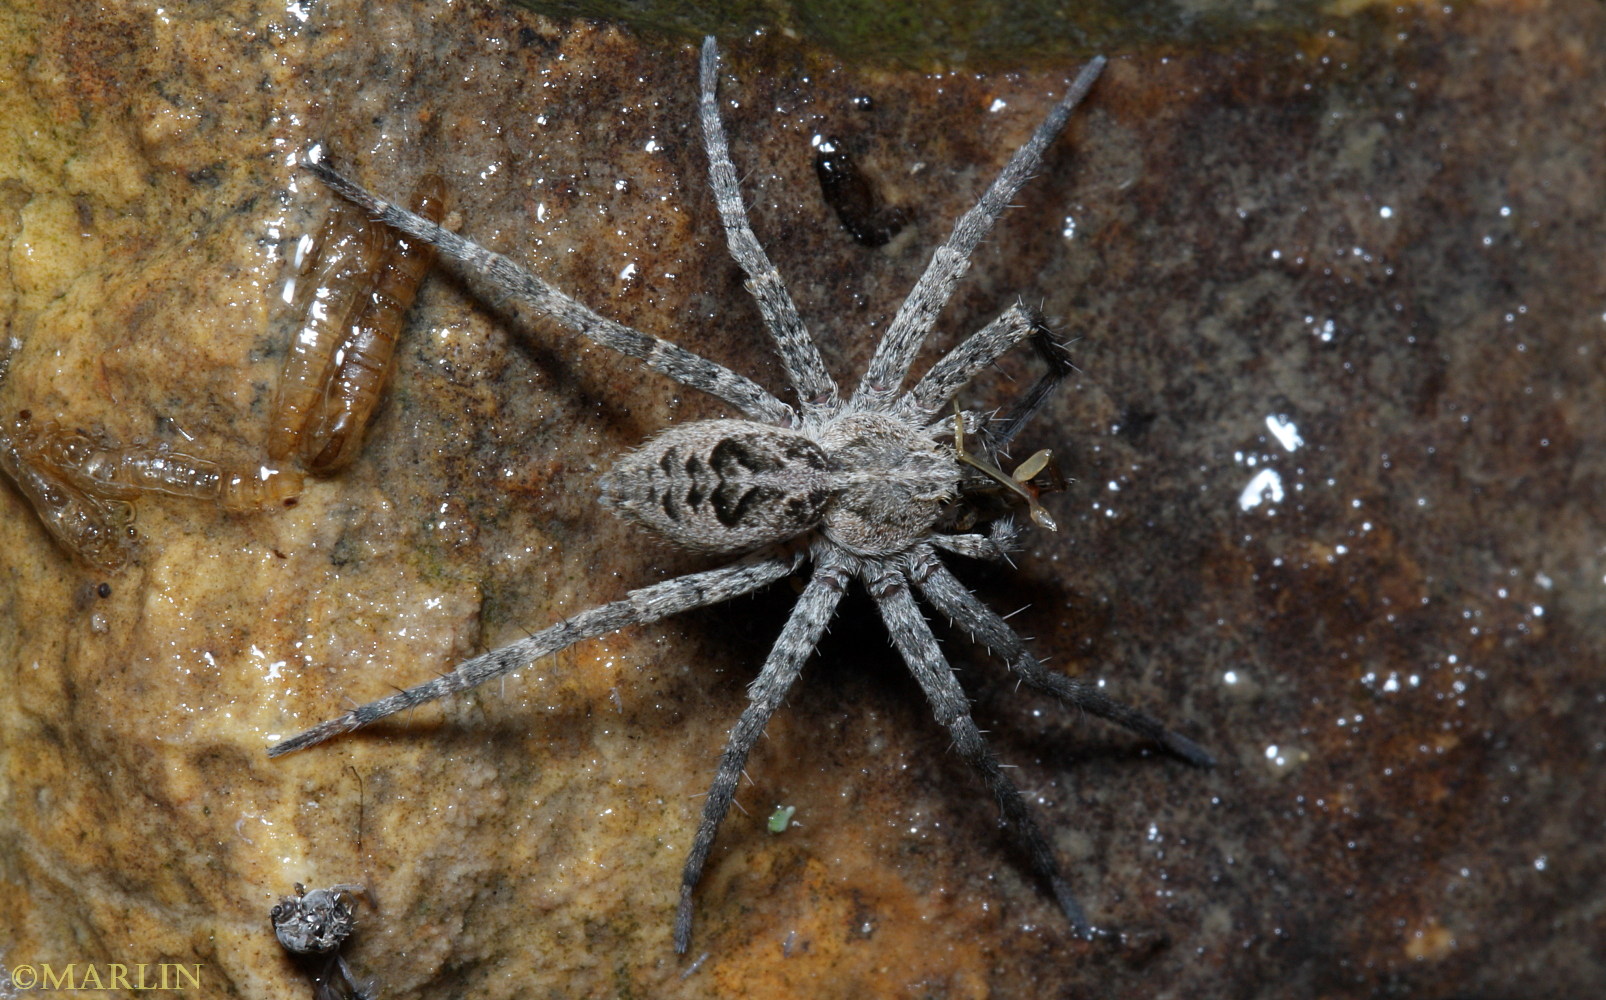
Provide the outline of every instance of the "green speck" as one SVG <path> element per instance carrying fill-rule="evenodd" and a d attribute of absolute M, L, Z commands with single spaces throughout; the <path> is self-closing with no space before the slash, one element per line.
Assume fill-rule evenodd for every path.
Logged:
<path fill-rule="evenodd" d="M 781 833 L 787 829 L 796 810 L 796 806 L 782 806 L 776 808 L 768 819 L 767 824 L 769 832 L 776 834 Z"/>

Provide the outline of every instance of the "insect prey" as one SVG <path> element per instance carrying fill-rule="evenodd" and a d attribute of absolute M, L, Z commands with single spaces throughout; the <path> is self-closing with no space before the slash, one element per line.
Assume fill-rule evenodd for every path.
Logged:
<path fill-rule="evenodd" d="M 356 897 L 368 895 L 363 885 L 337 884 L 325 889 L 308 890 L 299 882 L 294 885 L 295 895 L 280 899 L 269 911 L 269 921 L 280 945 L 309 971 L 315 985 L 315 1000 L 370 1000 L 377 995 L 373 981 L 356 978 L 340 949 L 356 929 Z"/>

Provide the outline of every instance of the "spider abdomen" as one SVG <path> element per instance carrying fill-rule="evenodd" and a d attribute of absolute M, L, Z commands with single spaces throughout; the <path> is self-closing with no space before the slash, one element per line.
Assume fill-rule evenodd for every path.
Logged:
<path fill-rule="evenodd" d="M 602 502 L 630 520 L 636 521 L 681 545 L 708 552 L 740 552 L 797 535 L 819 523 L 830 496 L 831 478 L 825 451 L 811 439 L 788 430 L 745 420 L 707 420 L 669 428 L 617 463 L 602 479 Z"/>

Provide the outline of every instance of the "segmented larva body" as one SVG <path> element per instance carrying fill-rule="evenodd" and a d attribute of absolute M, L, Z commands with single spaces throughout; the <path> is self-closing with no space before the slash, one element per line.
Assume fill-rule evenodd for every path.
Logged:
<path fill-rule="evenodd" d="M 346 327 L 346 336 L 336 353 L 336 371 L 326 383 L 324 394 L 309 423 L 301 453 L 310 472 L 325 476 L 347 465 L 354 458 L 390 373 L 396 342 L 405 317 L 434 258 L 433 248 L 413 237 L 395 240 L 378 274 L 367 305 L 356 322 Z M 430 221 L 439 222 L 445 215 L 445 182 L 436 174 L 426 175 L 413 191 L 412 210 Z M 376 224 L 372 228 L 390 231 Z"/>
<path fill-rule="evenodd" d="M 155 493 L 210 501 L 229 511 L 247 511 L 294 503 L 303 485 L 300 472 L 260 466 L 251 470 L 234 471 L 215 462 L 171 450 L 165 443 L 124 446 L 100 431 L 64 430 L 56 421 L 34 421 L 29 409 L 0 424 L 0 470 L 10 476 L 56 542 L 87 566 L 110 573 L 128 562 L 137 541 L 132 500 L 144 494 Z M 5 376 L 9 358 L 0 360 L 0 382 Z"/>
<path fill-rule="evenodd" d="M 254 470 L 229 470 L 218 463 L 171 450 L 166 444 L 103 447 L 85 454 L 81 462 L 67 467 L 64 471 L 85 493 L 128 500 L 146 492 L 214 501 L 227 511 L 257 510 L 293 501 L 300 493 L 303 478 L 299 472 L 260 466 Z"/>
<path fill-rule="evenodd" d="M 55 434 L 44 445 L 64 475 L 86 494 L 110 498 L 132 499 L 144 493 L 154 492 L 177 496 L 212 499 L 217 496 L 221 472 L 216 463 L 173 451 L 164 444 L 123 447 L 103 436 L 73 431 Z"/>
<path fill-rule="evenodd" d="M 166 443 L 122 445 L 102 434 L 92 434 L 80 430 L 62 431 L 54 422 L 45 422 L 33 430 L 28 447 L 36 461 L 83 495 L 100 500 L 128 500 L 151 493 L 211 501 L 230 511 L 255 510 L 293 501 L 299 494 L 303 479 L 299 472 L 262 466 L 252 470 L 231 470 L 213 461 L 174 451 Z"/>
<path fill-rule="evenodd" d="M 50 447 L 57 432 L 54 424 L 33 425 L 25 412 L 0 430 L 0 467 L 11 477 L 57 543 L 87 565 L 108 573 L 124 565 L 132 553 L 135 539 L 132 506 L 125 501 L 89 494 L 75 486 L 54 460 L 60 453 Z"/>
<path fill-rule="evenodd" d="M 317 261 L 321 265 L 302 325 L 289 345 L 273 402 L 267 454 L 278 462 L 303 451 L 303 435 L 336 369 L 336 353 L 351 336 L 350 330 L 370 303 L 372 291 L 392 240 L 385 227 L 368 223 L 360 210 L 344 204 L 333 207 L 320 235 Z"/>
<path fill-rule="evenodd" d="M 229 511 L 245 511 L 260 510 L 275 506 L 290 506 L 295 503 L 303 488 L 303 475 L 292 469 L 281 469 L 261 465 L 256 470 L 231 471 L 221 477 L 216 500 L 222 508 Z"/>

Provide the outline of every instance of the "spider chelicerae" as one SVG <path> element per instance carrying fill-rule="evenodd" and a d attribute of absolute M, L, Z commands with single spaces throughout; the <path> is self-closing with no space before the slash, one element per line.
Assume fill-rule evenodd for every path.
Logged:
<path fill-rule="evenodd" d="M 322 164 L 307 164 L 325 183 L 385 223 L 432 244 L 458 265 L 481 295 L 510 312 L 526 306 L 742 412 L 743 418 L 701 420 L 667 428 L 614 466 L 602 480 L 602 502 L 621 516 L 693 550 L 740 557 L 727 565 L 645 587 L 461 664 L 446 675 L 354 709 L 269 748 L 270 756 L 286 754 L 527 666 L 583 640 L 753 592 L 812 563 L 807 583 L 749 692 L 749 703 L 730 732 L 683 870 L 674 934 L 675 950 L 685 953 L 691 935 L 693 894 L 749 753 L 815 648 L 851 580 L 864 583 L 898 649 L 963 758 L 979 772 L 1072 926 L 1083 936 L 1093 933 L 1042 832 L 970 716 L 969 705 L 914 598 L 915 593 L 1002 659 L 1024 684 L 1142 735 L 1198 767 L 1214 764 L 1208 752 L 1141 711 L 1108 698 L 1098 687 L 1046 670 L 1007 623 L 969 591 L 943 564 L 940 553 L 1003 560 L 1016 534 L 1007 519 L 994 520 L 984 534 L 969 529 L 976 498 L 1004 487 L 1027 498 L 1035 520 L 1052 525 L 1026 488 L 987 457 L 1005 446 L 1072 367 L 1035 310 L 1018 303 L 948 352 L 908 390 L 903 388 L 913 360 L 977 247 L 1045 154 L 1105 65 L 1103 57 L 1093 60 L 942 244 L 897 312 L 852 396 L 842 396 L 775 268 L 757 241 L 746 216 L 717 103 L 718 50 L 710 37 L 701 51 L 700 119 L 714 194 L 732 255 L 744 272 L 798 402 L 791 406 L 749 379 L 664 340 L 608 320 L 510 260 L 375 196 Z M 980 414 L 948 410 L 957 392 L 1004 353 L 1028 339 L 1049 368 L 995 429 Z M 981 440 L 979 451 L 965 451 L 965 434 Z"/>

